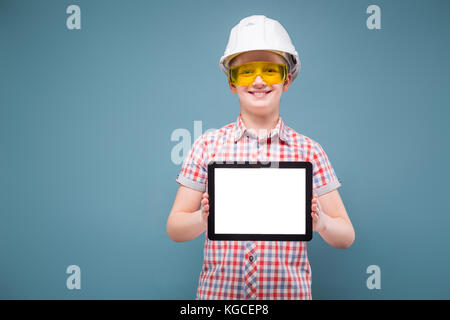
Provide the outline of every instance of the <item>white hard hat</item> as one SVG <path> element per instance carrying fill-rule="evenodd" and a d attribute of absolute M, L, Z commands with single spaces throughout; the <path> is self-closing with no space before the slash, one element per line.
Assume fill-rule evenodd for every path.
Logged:
<path fill-rule="evenodd" d="M 232 28 L 227 46 L 219 64 L 222 70 L 228 75 L 229 62 L 239 54 L 247 51 L 258 50 L 263 50 L 272 51 L 283 56 L 288 64 L 288 70 L 293 76 L 292 81 L 296 78 L 300 70 L 301 65 L 299 56 L 287 32 L 284 28 L 278 21 L 268 18 L 263 15 L 254 15 L 242 19 L 237 25 Z"/>

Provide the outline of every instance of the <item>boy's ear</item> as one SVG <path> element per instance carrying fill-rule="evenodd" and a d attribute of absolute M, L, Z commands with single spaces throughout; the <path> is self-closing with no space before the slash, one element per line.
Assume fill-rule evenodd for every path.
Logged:
<path fill-rule="evenodd" d="M 287 80 L 284 81 L 283 86 L 283 91 L 287 91 L 289 87 L 292 82 L 292 74 L 290 73 L 288 73 Z"/>
<path fill-rule="evenodd" d="M 229 87 L 232 93 L 237 93 L 237 91 L 236 86 L 232 84 L 229 80 L 228 78 L 228 81 Z"/>

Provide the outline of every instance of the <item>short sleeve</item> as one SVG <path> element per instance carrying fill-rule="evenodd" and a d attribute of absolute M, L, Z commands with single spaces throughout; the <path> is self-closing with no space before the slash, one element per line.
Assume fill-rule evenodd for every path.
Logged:
<path fill-rule="evenodd" d="M 176 181 L 181 184 L 192 189 L 203 192 L 206 191 L 207 171 L 207 166 L 204 160 L 206 156 L 206 150 L 204 146 L 204 139 L 203 134 L 195 141 L 189 153 L 185 158 L 182 165 L 180 172 L 177 177 Z"/>
<path fill-rule="evenodd" d="M 313 165 L 313 192 L 317 193 L 319 196 L 328 193 L 337 188 L 341 186 L 340 180 L 338 179 L 330 162 L 326 154 L 319 143 L 315 142 L 313 150 L 314 151 L 312 163 Z"/>

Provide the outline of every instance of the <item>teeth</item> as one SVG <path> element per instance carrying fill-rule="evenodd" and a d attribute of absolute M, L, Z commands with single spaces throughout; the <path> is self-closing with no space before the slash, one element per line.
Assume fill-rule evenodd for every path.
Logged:
<path fill-rule="evenodd" d="M 267 93 L 265 92 L 253 92 L 254 95 L 258 97 L 261 97 L 265 95 Z"/>

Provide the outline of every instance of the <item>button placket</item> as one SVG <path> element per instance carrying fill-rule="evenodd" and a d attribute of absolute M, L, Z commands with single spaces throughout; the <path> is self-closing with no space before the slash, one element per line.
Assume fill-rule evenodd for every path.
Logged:
<path fill-rule="evenodd" d="M 259 141 L 258 156 L 258 160 L 261 162 L 266 162 L 268 161 L 267 156 L 267 151 L 268 145 L 265 137 L 260 143 Z"/>
<path fill-rule="evenodd" d="M 244 282 L 244 293 L 245 299 L 257 299 L 257 275 L 256 252 L 256 243 L 253 241 L 246 241 L 245 258 Z"/>

